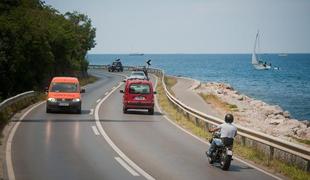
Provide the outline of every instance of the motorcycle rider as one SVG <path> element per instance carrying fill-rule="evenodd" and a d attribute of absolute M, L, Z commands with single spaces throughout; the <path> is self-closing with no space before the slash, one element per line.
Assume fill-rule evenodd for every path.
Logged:
<path fill-rule="evenodd" d="M 225 123 L 222 124 L 217 127 L 210 130 L 208 131 L 212 133 L 213 132 L 220 130 L 221 137 L 220 135 L 220 137 L 225 145 L 228 144 L 228 145 L 232 145 L 233 144 L 233 140 L 234 138 L 237 134 L 237 128 L 232 124 L 234 119 L 233 115 L 231 114 L 226 114 L 225 117 Z M 209 156 L 215 151 L 216 147 L 215 141 L 212 140 L 211 145 L 207 153 L 208 157 Z"/>

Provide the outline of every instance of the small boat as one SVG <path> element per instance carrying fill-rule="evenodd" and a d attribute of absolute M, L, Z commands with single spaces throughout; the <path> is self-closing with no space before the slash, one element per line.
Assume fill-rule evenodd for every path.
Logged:
<path fill-rule="evenodd" d="M 256 52 L 257 44 L 259 44 L 259 30 L 256 35 L 255 43 L 254 44 L 254 48 L 252 56 L 252 64 L 255 69 L 260 70 L 267 70 L 271 69 L 271 64 L 267 64 L 267 62 L 260 57 L 259 56 Z"/>
<path fill-rule="evenodd" d="M 129 54 L 129 56 L 143 56 L 145 54 L 141 53 L 133 53 Z"/>

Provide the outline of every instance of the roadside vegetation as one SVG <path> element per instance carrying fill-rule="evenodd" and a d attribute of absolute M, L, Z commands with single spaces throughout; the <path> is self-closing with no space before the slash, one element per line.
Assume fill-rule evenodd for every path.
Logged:
<path fill-rule="evenodd" d="M 175 95 L 171 88 L 177 83 L 177 79 L 175 77 L 171 77 L 165 76 L 164 80 L 166 85 L 167 85 L 167 88 L 170 93 L 174 96 Z"/>
<path fill-rule="evenodd" d="M 241 142 L 235 141 L 234 146 L 234 153 L 235 155 L 253 163 L 263 166 L 268 169 L 276 173 L 280 173 L 290 178 L 298 180 L 310 180 L 310 173 L 302 170 L 297 167 L 278 160 L 273 160 L 269 161 L 267 156 L 263 153 L 254 148 L 242 145 Z M 196 122 L 190 119 L 180 112 L 177 109 L 169 100 L 166 96 L 161 81 L 158 81 L 157 88 L 158 96 L 157 96 L 159 104 L 161 108 L 169 118 L 179 125 L 186 129 L 190 132 L 203 139 L 210 139 L 212 135 L 207 131 L 206 131 L 204 126 L 200 124 L 196 124 Z M 165 81 L 168 89 L 172 90 L 171 89 L 174 84 L 176 84 L 176 78 L 165 77 Z M 227 109 L 231 108 L 226 104 L 221 104 Z M 217 98 L 216 103 L 222 103 Z M 212 96 L 210 98 L 214 100 Z M 231 107 L 236 108 L 238 107 Z M 206 149 L 207 152 L 207 146 Z"/>
<path fill-rule="evenodd" d="M 310 140 L 308 139 L 300 139 L 293 136 L 291 136 L 289 135 L 288 137 L 292 138 L 298 142 L 301 143 L 305 144 L 310 145 Z"/>
<path fill-rule="evenodd" d="M 69 12 L 62 14 L 52 7 L 39 0 L 8 0 L 6 1 L 0 1 L 0 82 L 1 86 L 0 93 L 0 101 L 19 93 L 29 90 L 43 90 L 53 76 L 75 76 L 80 78 L 87 77 L 88 62 L 85 58 L 87 51 L 95 46 L 95 29 L 92 25 L 90 20 L 87 15 L 81 14 L 77 12 Z"/>
<path fill-rule="evenodd" d="M 98 80 L 98 77 L 92 76 L 93 75 L 89 75 L 86 77 L 79 78 L 80 86 L 84 86 L 84 85 L 93 83 Z"/>
<path fill-rule="evenodd" d="M 212 105 L 213 107 L 217 107 L 227 112 L 232 111 L 238 111 L 238 109 L 237 105 L 234 104 L 230 104 L 226 102 L 224 102 L 215 95 L 211 94 L 209 94 L 199 93 L 199 94 L 207 103 Z"/>
<path fill-rule="evenodd" d="M 22 101 L 17 101 L 19 102 L 14 103 L 9 106 L 6 107 L 0 111 L 0 132 L 2 132 L 2 131 L 5 126 L 13 116 L 16 113 L 32 104 L 33 104 L 44 99 L 46 95 L 43 93 L 37 93 L 35 96 L 31 97 L 24 98 Z"/>

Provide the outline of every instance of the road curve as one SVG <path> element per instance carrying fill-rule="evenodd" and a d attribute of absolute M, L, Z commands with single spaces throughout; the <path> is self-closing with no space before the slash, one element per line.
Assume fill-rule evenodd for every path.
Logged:
<path fill-rule="evenodd" d="M 53 180 L 58 179 L 113 179 L 117 180 L 124 179 L 144 179 L 141 177 L 134 177 L 119 163 L 117 155 L 110 147 L 101 136 L 96 135 L 93 126 L 95 126 L 93 115 L 93 110 L 95 107 L 98 99 L 103 98 L 108 91 L 119 83 L 123 78 L 119 76 L 97 72 L 92 72 L 101 78 L 98 82 L 86 86 L 86 93 L 82 96 L 82 115 L 74 114 L 60 114 L 56 113 L 50 114 L 45 114 L 45 104 L 41 105 L 30 112 L 20 124 L 13 138 L 12 149 L 12 163 L 16 180 L 36 180 L 49 179 Z"/>
<path fill-rule="evenodd" d="M 250 180 L 274 179 L 274 178 L 237 161 L 233 161 L 231 166 L 230 171 L 223 171 L 219 168 L 209 165 L 204 153 L 207 148 L 205 144 L 189 135 L 173 125 L 165 119 L 161 113 L 156 108 L 154 115 L 148 115 L 147 112 L 135 111 L 128 114 L 123 114 L 122 109 L 122 95 L 118 91 L 110 96 L 101 107 L 100 112 L 100 121 L 104 129 L 111 139 L 127 156 L 147 172 L 156 179 L 231 179 L 252 179 Z"/>
<path fill-rule="evenodd" d="M 117 180 L 124 179 L 146 179 L 142 174 L 126 162 L 107 142 L 101 135 L 94 119 L 94 111 L 97 105 L 123 78 L 116 75 L 98 71 L 91 72 L 102 79 L 86 87 L 86 92 L 83 96 L 82 115 L 72 114 L 45 114 L 45 104 L 39 106 L 30 112 L 20 124 L 13 138 L 12 147 L 12 160 L 15 177 L 19 180 L 51 179 L 113 179 Z M 252 179 L 274 179 L 269 176 L 237 161 L 233 161 L 230 171 L 225 172 L 218 168 L 209 165 L 205 157 L 206 145 L 180 130 L 169 122 L 156 110 L 153 116 L 141 111 L 123 114 L 122 109 L 122 96 L 117 90 L 100 105 L 98 114 L 101 126 L 117 147 L 130 159 L 137 165 L 155 179 Z"/>

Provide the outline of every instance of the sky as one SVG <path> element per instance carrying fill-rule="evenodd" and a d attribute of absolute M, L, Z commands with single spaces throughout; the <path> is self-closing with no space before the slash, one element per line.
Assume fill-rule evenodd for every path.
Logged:
<path fill-rule="evenodd" d="M 62 13 L 69 11 L 77 11 L 86 14 L 91 18 L 93 26 L 96 27 L 96 47 L 89 52 L 90 54 L 137 53 L 248 53 L 252 53 L 256 34 L 258 29 L 261 35 L 260 42 L 260 52 L 265 53 L 310 53 L 310 0 L 87 0 L 45 0 L 46 4 L 52 5 Z"/>

